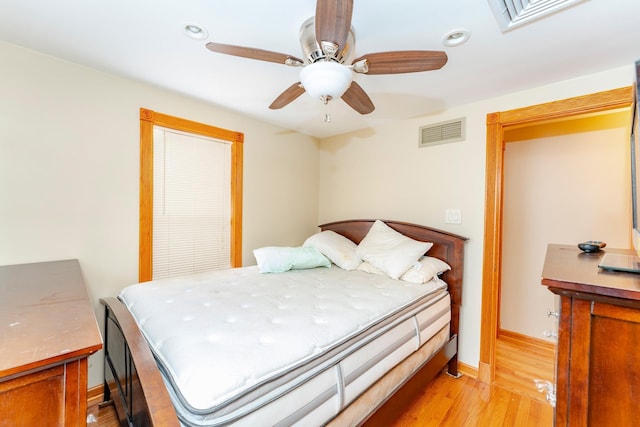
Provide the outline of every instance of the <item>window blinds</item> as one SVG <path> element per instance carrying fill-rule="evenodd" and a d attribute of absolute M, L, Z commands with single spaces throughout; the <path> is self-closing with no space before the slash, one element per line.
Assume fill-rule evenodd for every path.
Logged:
<path fill-rule="evenodd" d="M 231 143 L 179 132 L 154 126 L 153 219 L 153 279 L 157 279 L 207 270 L 230 267 L 231 175 Z"/>

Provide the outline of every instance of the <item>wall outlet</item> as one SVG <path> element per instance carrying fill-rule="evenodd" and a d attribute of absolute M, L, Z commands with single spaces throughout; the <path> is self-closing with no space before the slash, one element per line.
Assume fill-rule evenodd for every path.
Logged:
<path fill-rule="evenodd" d="M 446 209 L 445 212 L 445 222 L 447 223 L 456 224 L 460 224 L 461 222 L 461 210 L 459 209 Z"/>

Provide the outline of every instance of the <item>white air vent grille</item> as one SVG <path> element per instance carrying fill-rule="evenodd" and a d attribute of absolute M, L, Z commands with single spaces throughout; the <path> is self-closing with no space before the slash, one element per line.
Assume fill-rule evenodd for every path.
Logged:
<path fill-rule="evenodd" d="M 423 147 L 447 143 L 461 141 L 465 139 L 465 118 L 460 118 L 454 120 L 443 122 L 428 126 L 424 126 L 419 129 L 419 147 Z"/>
<path fill-rule="evenodd" d="M 583 2 L 586 0 L 488 0 L 494 14 L 502 31 L 504 32 L 529 22 L 571 6 L 577 3 Z"/>

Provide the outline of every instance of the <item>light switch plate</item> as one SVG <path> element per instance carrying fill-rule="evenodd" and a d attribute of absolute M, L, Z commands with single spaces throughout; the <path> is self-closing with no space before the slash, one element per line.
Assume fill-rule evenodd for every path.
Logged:
<path fill-rule="evenodd" d="M 446 209 L 445 212 L 445 222 L 447 223 L 456 224 L 460 224 L 461 222 L 461 211 L 458 207 L 457 209 Z"/>

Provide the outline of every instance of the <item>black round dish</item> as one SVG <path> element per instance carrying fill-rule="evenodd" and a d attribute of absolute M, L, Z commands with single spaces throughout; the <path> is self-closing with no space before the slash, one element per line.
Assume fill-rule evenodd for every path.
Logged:
<path fill-rule="evenodd" d="M 591 253 L 597 252 L 599 251 L 606 246 L 606 243 L 599 241 L 590 241 L 592 240 L 584 242 L 578 244 L 578 248 L 584 252 Z"/>

